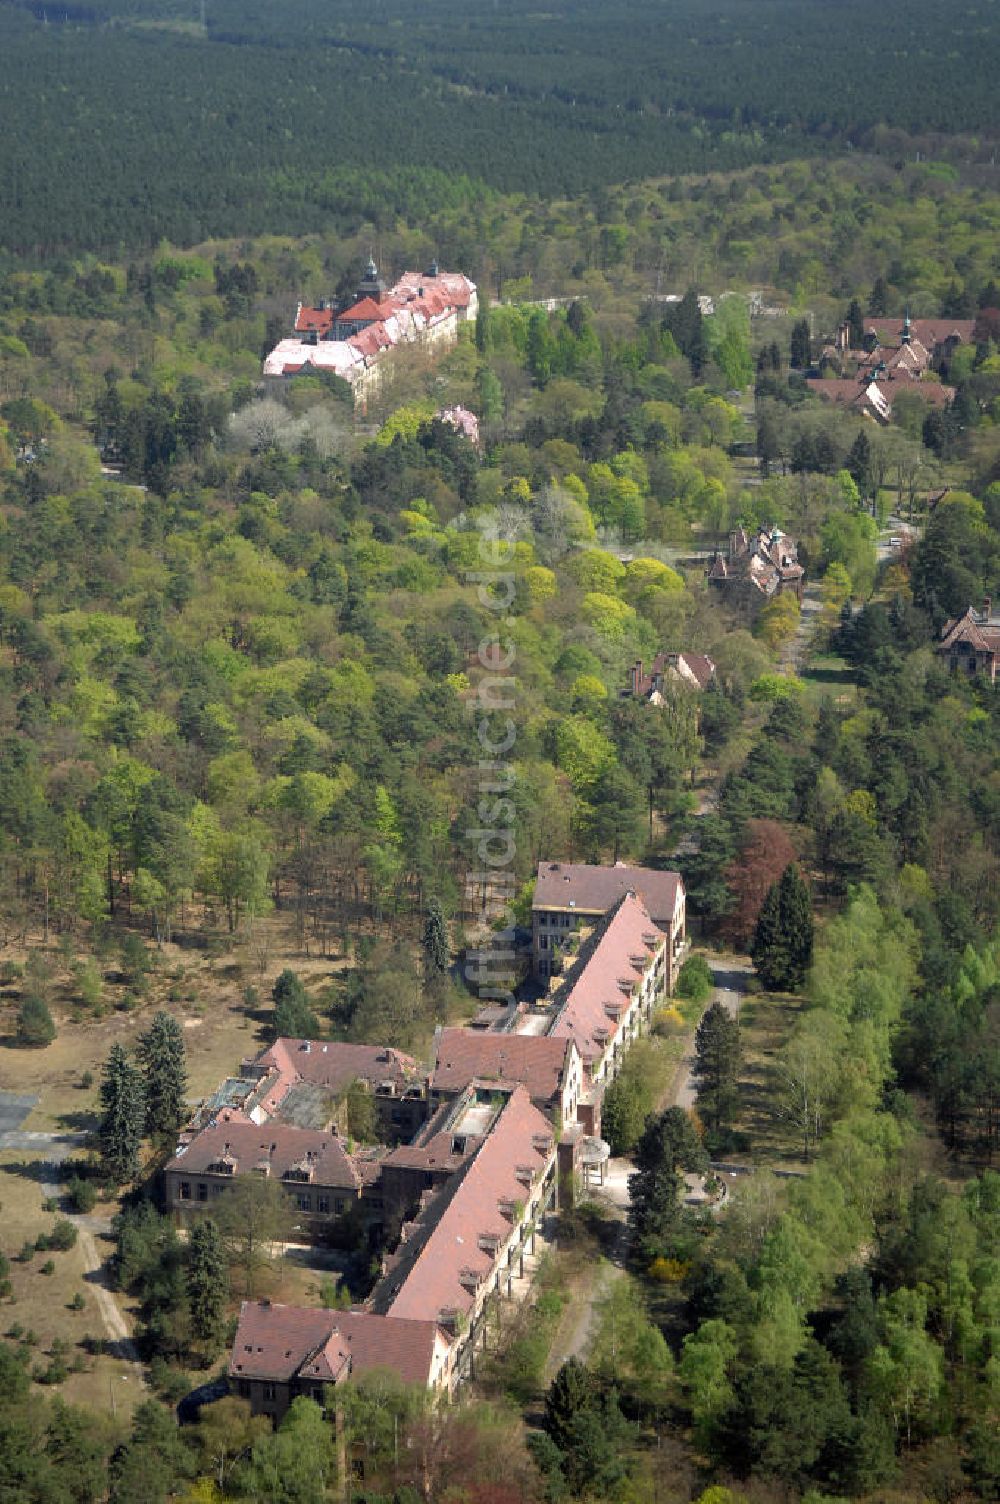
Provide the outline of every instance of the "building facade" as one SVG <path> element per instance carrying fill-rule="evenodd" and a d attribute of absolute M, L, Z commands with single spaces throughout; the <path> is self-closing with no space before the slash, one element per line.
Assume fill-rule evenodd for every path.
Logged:
<path fill-rule="evenodd" d="M 687 945 L 685 889 L 679 872 L 643 868 L 621 863 L 606 867 L 583 864 L 542 862 L 538 866 L 532 908 L 532 956 L 534 975 L 543 980 L 558 974 L 569 939 L 580 924 L 601 918 L 629 891 L 640 896 L 655 926 L 666 934 L 668 945 L 666 961 L 667 991 L 672 992 Z"/>

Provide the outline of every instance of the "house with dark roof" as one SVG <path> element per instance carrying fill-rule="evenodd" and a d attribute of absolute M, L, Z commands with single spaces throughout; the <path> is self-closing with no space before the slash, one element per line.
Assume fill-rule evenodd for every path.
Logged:
<path fill-rule="evenodd" d="M 450 1392 L 452 1343 L 436 1322 L 390 1318 L 362 1310 L 342 1311 L 292 1306 L 265 1301 L 243 1301 L 229 1360 L 228 1375 L 232 1392 L 249 1401 L 253 1415 L 264 1414 L 278 1424 L 295 1398 L 303 1395 L 326 1408 L 333 1408 L 336 1388 L 350 1379 L 379 1370 L 391 1372 L 405 1382 Z"/>
<path fill-rule="evenodd" d="M 517 1084 L 525 1087 L 533 1104 L 554 1123 L 569 1125 L 576 1121 L 576 1109 L 583 1085 L 582 1061 L 573 1039 L 449 1027 L 436 1030 L 433 1063 L 429 1086 L 431 1099 L 435 1104 L 449 1101 L 473 1086 L 488 1090 L 494 1082 L 498 1089 L 512 1090 Z"/>
<path fill-rule="evenodd" d="M 535 975 L 543 979 L 557 974 L 569 939 L 580 923 L 601 918 L 629 891 L 641 898 L 655 927 L 667 935 L 666 988 L 672 992 L 686 946 L 686 912 L 684 884 L 679 873 L 632 866 L 621 862 L 607 866 L 542 861 L 538 866 L 532 906 L 532 950 Z"/>
<path fill-rule="evenodd" d="M 995 684 L 1000 660 L 1000 618 L 992 615 L 992 601 L 987 596 L 981 612 L 970 606 L 962 616 L 947 621 L 941 631 L 941 639 L 936 648 L 937 653 L 945 658 L 951 673 L 967 677 L 985 675 Z"/>
<path fill-rule="evenodd" d="M 673 685 L 679 685 L 699 692 L 705 689 L 715 676 L 716 667 L 713 659 L 709 655 L 686 652 L 663 652 L 657 654 L 649 668 L 648 673 L 644 672 L 642 659 L 637 660 L 630 670 L 628 688 L 622 692 L 624 698 L 641 699 L 655 705 L 664 704 L 664 690 Z"/>

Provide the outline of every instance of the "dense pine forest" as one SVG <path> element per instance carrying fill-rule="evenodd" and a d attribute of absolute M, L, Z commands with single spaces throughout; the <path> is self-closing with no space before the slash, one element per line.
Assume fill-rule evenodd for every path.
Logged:
<path fill-rule="evenodd" d="M 880 7 L 820 0 L 676 0 L 672 3 L 577 3 L 545 13 L 526 5 L 381 4 L 368 7 L 300 0 L 280 8 L 221 0 L 91 4 L 0 4 L 0 48 L 7 64 L 0 90 L 0 200 L 4 207 L 3 245 L 16 252 L 48 256 L 83 248 L 106 251 L 166 238 L 188 244 L 213 236 L 351 228 L 367 216 L 386 224 L 493 190 L 558 196 L 667 173 L 715 170 L 857 146 L 904 158 L 946 150 L 992 173 L 997 135 L 995 0 L 979 0 L 956 14 L 926 0 L 892 0 Z"/>
<path fill-rule="evenodd" d="M 1000 697 L 989 669 L 961 673 L 939 648 L 947 621 L 1000 604 L 1000 200 L 995 185 L 997 5 L 794 0 L 484 6 L 147 0 L 0 3 L 0 1229 L 0 1499 L 5 1504 L 825 1504 L 986 1504 L 1000 1493 Z M 342 1309 L 367 1297 L 385 1248 L 301 1249 L 281 1198 L 223 1197 L 191 1232 L 164 1213 L 161 1173 L 190 1109 L 276 1036 L 390 1046 L 429 1061 L 436 1029 L 477 1012 L 476 959 L 496 946 L 521 997 L 537 1000 L 524 944 L 540 859 L 680 868 L 693 952 L 603 1099 L 603 1127 L 623 1189 L 568 1192 L 524 1303 L 498 1301 L 473 1378 L 448 1405 L 384 1372 L 340 1384 L 328 1409 L 302 1395 L 276 1428 L 222 1382 L 242 1298 Z M 477 280 L 481 310 L 446 351 L 400 350 L 365 408 L 322 372 L 264 382 L 261 363 L 305 301 L 349 303 L 371 252 L 387 280 L 436 260 Z M 863 349 L 870 318 L 950 327 L 919 382 L 891 381 L 891 422 L 824 400 L 808 383 L 846 369 L 836 331 Z M 737 529 L 793 539 L 806 584 L 756 603 L 707 579 Z M 660 706 L 627 694 L 632 668 L 665 652 L 709 655 L 711 683 L 668 682 Z M 500 648 L 510 783 L 484 800 L 481 722 Z M 346 1140 L 363 1154 L 385 1152 L 369 1097 L 351 1090 L 342 1102 Z M 502 883 L 485 883 L 476 845 L 491 822 L 510 847 Z M 483 537 L 503 560 L 504 613 L 482 588 Z M 478 442 L 444 415 L 458 406 L 478 416 Z"/>

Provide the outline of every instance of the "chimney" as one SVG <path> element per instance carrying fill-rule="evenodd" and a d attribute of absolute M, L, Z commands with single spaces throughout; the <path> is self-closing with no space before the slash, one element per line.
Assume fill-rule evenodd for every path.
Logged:
<path fill-rule="evenodd" d="M 631 670 L 632 692 L 633 696 L 638 696 L 639 692 L 639 685 L 642 675 L 642 660 L 638 659 Z"/>
<path fill-rule="evenodd" d="M 992 600 L 990 595 L 985 595 L 983 602 L 983 615 L 984 621 L 988 623 L 991 617 L 992 607 Z"/>

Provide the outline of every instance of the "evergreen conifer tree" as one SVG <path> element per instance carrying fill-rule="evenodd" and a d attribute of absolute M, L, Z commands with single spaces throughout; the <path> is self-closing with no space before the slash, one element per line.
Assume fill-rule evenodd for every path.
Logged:
<path fill-rule="evenodd" d="M 751 946 L 751 953 L 755 967 L 765 987 L 771 990 L 791 991 L 801 986 L 811 962 L 813 945 L 813 920 L 808 889 L 793 862 L 786 868 L 780 880 L 770 888 L 762 906 Z"/>
<path fill-rule="evenodd" d="M 635 1155 L 636 1171 L 629 1179 L 632 1221 L 638 1248 L 644 1257 L 655 1257 L 664 1251 L 677 1225 L 680 1208 L 679 1196 L 683 1181 L 682 1170 L 703 1170 L 707 1164 L 707 1157 L 688 1114 L 675 1105 L 649 1120 L 637 1146 Z"/>
<path fill-rule="evenodd" d="M 694 1075 L 697 1083 L 697 1102 L 699 1114 L 715 1132 L 730 1124 L 735 1113 L 737 1098 L 737 1086 L 741 1061 L 740 1031 L 738 1021 L 717 1001 L 706 1011 L 696 1031 Z"/>
<path fill-rule="evenodd" d="M 802 319 L 794 324 L 791 332 L 790 355 L 790 364 L 793 369 L 801 370 L 807 368 L 811 363 L 811 349 L 812 345 L 810 328 L 808 320 Z"/>
<path fill-rule="evenodd" d="M 185 1098 L 187 1083 L 184 1040 L 178 1021 L 163 1011 L 157 1011 L 148 1032 L 140 1036 L 139 1055 L 145 1082 L 146 1133 L 151 1135 L 176 1133 L 186 1117 Z"/>
<path fill-rule="evenodd" d="M 276 981 L 272 994 L 275 1004 L 274 1029 L 276 1037 L 313 1038 L 320 1032 L 318 1022 L 310 1006 L 307 993 L 300 979 L 290 968 L 285 968 Z"/>
<path fill-rule="evenodd" d="M 426 983 L 447 972 L 450 961 L 450 954 L 446 924 L 440 901 L 435 897 L 429 901 L 422 939 L 424 966 L 424 979 Z"/>
<path fill-rule="evenodd" d="M 864 315 L 859 299 L 853 298 L 849 306 L 846 318 L 849 342 L 852 349 L 859 350 L 863 348 L 864 332 Z"/>
<path fill-rule="evenodd" d="M 222 1345 L 226 1322 L 226 1306 L 229 1290 L 228 1272 L 222 1240 L 215 1222 L 208 1217 L 197 1222 L 192 1230 L 188 1250 L 186 1275 L 193 1333 L 212 1354 Z"/>
<path fill-rule="evenodd" d="M 144 1084 L 142 1074 L 129 1060 L 122 1045 L 116 1042 L 111 1049 L 103 1070 L 100 1092 L 101 1114 L 98 1135 L 103 1166 L 106 1172 L 116 1184 L 122 1184 L 134 1178 L 139 1168 L 139 1152 L 145 1120 Z"/>
<path fill-rule="evenodd" d="M 44 998 L 38 994 L 30 991 L 23 998 L 17 1015 L 16 1034 L 19 1043 L 31 1047 L 43 1047 L 52 1042 L 56 1034 L 56 1029 L 48 1006 Z"/>
<path fill-rule="evenodd" d="M 862 497 L 866 498 L 870 495 L 872 486 L 872 456 L 870 440 L 865 432 L 860 430 L 847 456 L 846 468 L 854 480 Z"/>

